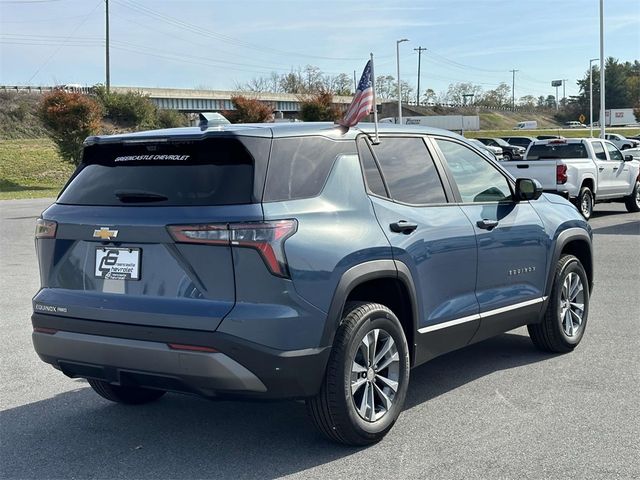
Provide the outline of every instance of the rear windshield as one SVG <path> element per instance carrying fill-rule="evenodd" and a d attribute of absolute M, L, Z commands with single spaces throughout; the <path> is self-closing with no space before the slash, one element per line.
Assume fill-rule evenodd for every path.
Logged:
<path fill-rule="evenodd" d="M 235 138 L 218 138 L 214 139 L 159 143 L 94 145 L 85 148 L 82 165 L 57 201 L 62 204 L 116 206 L 131 204 L 154 206 L 223 205 L 251 203 L 254 183 L 254 159 L 242 140 Z M 255 142 L 259 139 L 247 139 Z"/>
<path fill-rule="evenodd" d="M 535 160 L 571 158 L 588 158 L 588 153 L 583 143 L 560 143 L 558 144 L 552 143 L 550 144 L 543 144 L 531 145 L 526 157 L 527 160 Z"/>

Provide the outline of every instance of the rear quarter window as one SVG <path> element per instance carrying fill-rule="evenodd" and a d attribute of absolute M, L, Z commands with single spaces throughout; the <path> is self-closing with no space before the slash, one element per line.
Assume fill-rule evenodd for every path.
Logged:
<path fill-rule="evenodd" d="M 279 138 L 274 139 L 268 166 L 264 197 L 264 202 L 292 200 L 313 197 L 319 195 L 324 185 L 337 157 L 344 154 L 357 154 L 354 141 L 337 141 L 318 136 L 303 137 Z"/>

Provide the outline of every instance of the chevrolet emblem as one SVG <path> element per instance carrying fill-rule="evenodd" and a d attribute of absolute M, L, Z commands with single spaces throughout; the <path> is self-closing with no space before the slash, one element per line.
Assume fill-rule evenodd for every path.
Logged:
<path fill-rule="evenodd" d="M 118 234 L 118 230 L 111 230 L 107 227 L 102 227 L 99 229 L 94 230 L 93 235 L 94 238 L 99 238 L 103 240 L 109 240 L 112 238 L 116 238 Z"/>

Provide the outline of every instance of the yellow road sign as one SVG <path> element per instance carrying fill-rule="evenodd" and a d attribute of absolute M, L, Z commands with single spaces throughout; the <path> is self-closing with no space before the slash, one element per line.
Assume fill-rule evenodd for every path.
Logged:
<path fill-rule="evenodd" d="M 580 114 L 579 119 L 578 117 L 579 122 L 584 123 L 586 119 L 585 115 L 584 114 Z"/>

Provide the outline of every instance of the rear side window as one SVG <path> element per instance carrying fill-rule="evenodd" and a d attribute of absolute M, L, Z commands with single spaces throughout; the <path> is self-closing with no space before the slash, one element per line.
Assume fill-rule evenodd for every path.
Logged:
<path fill-rule="evenodd" d="M 254 158 L 241 139 L 235 138 L 217 138 L 203 140 L 147 143 L 94 145 L 86 147 L 81 168 L 60 196 L 57 202 L 63 204 L 117 206 L 132 204 L 152 206 L 219 205 L 252 203 L 254 178 Z M 249 143 L 257 141 L 268 142 L 268 139 L 247 139 Z"/>
<path fill-rule="evenodd" d="M 325 184 L 336 158 L 343 154 L 356 154 L 355 141 L 336 141 L 323 137 L 314 137 L 274 138 L 267 174 L 267 178 L 264 195 L 264 201 L 280 201 L 314 197 L 318 195 Z"/>
<path fill-rule="evenodd" d="M 535 144 L 531 146 L 526 156 L 527 160 L 560 159 L 565 158 L 588 158 L 588 153 L 583 143 L 548 143 L 546 144 Z"/>
<path fill-rule="evenodd" d="M 379 144 L 372 146 L 381 168 L 392 198 L 401 202 L 416 205 L 440 203 L 446 203 L 447 199 L 439 176 L 431 156 L 422 138 L 412 137 L 414 138 L 382 138 Z"/>
<path fill-rule="evenodd" d="M 358 149 L 364 172 L 367 185 L 370 191 L 375 194 L 383 197 L 387 197 L 387 193 L 384 185 L 380 171 L 372 154 L 368 143 L 363 136 L 358 141 Z"/>

